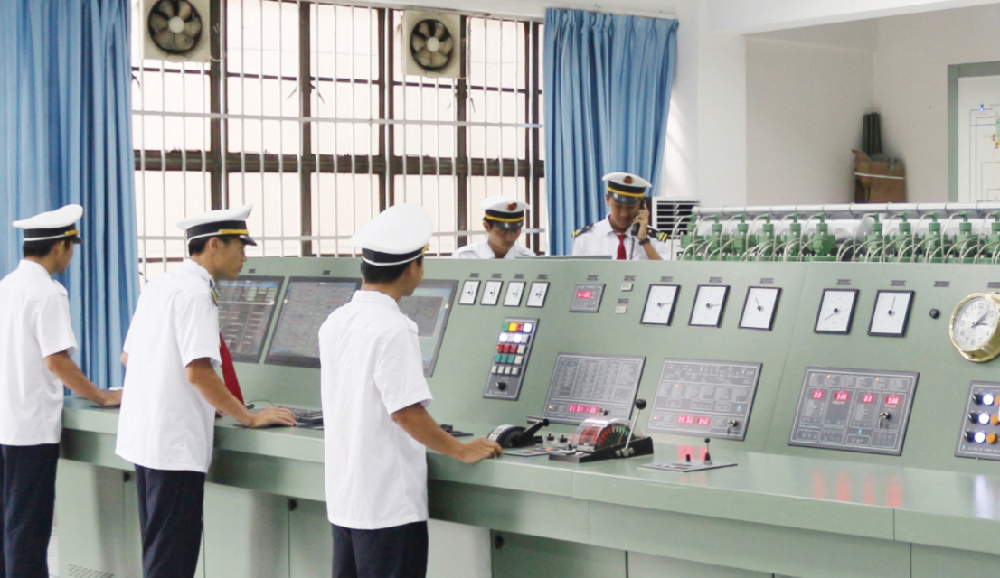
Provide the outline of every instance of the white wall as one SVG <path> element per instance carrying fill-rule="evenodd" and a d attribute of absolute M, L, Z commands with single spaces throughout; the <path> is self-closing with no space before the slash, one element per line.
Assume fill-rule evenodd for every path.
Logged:
<path fill-rule="evenodd" d="M 879 43 L 874 62 L 874 101 L 882 114 L 883 146 L 886 152 L 901 158 L 906 163 L 908 199 L 917 202 L 948 200 L 948 120 L 947 67 L 951 64 L 1000 60 L 1000 6 L 993 5 L 924 14 L 879 19 Z"/>
<path fill-rule="evenodd" d="M 873 55 L 871 51 L 837 47 L 836 36 L 829 30 L 818 30 L 814 37 L 823 43 L 793 42 L 758 36 L 749 37 L 747 43 L 747 204 L 832 203 L 851 202 L 853 198 L 853 148 L 859 148 L 862 134 L 862 115 L 871 111 L 873 103 Z"/>

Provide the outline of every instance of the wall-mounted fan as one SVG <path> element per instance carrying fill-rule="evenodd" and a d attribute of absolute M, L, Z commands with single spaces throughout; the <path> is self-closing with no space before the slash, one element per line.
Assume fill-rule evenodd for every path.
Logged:
<path fill-rule="evenodd" d="M 408 11 L 403 14 L 402 29 L 402 46 L 404 51 L 405 73 L 433 77 L 459 78 L 461 74 L 461 52 L 464 44 L 460 28 L 461 18 L 456 14 L 436 14 Z"/>
<path fill-rule="evenodd" d="M 211 51 L 210 0 L 146 0 L 143 23 L 144 43 L 144 58 L 178 61 L 192 61 L 207 62 L 211 60 Z"/>

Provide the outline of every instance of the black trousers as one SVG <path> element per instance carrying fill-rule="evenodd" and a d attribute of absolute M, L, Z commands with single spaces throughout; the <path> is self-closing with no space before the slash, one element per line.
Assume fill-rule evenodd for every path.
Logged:
<path fill-rule="evenodd" d="M 193 578 L 200 550 L 203 525 L 203 502 L 206 474 L 202 472 L 184 471 L 162 471 L 136 465 L 137 494 L 143 552 L 143 574 L 145 578 Z"/>
<path fill-rule="evenodd" d="M 54 506 L 56 473 L 59 454 L 59 443 L 24 446 L 0 445 L 0 458 L 2 497 L 3 540 L 0 549 L 0 578 L 48 578 L 47 552 L 52 529 Z"/>
<path fill-rule="evenodd" d="M 333 578 L 425 578 L 428 564 L 428 529 L 426 521 L 408 524 L 396 527 L 368 530 L 346 528 L 333 525 Z"/>

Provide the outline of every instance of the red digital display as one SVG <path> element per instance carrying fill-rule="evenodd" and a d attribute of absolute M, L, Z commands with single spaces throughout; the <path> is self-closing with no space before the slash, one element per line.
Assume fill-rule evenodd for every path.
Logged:
<path fill-rule="evenodd" d="M 837 392 L 835 395 L 835 401 L 842 402 L 846 402 L 849 398 L 849 393 L 847 392 Z"/>
<path fill-rule="evenodd" d="M 874 395 L 872 394 L 867 394 L 863 395 L 862 400 L 864 404 L 871 404 L 874 400 Z"/>
<path fill-rule="evenodd" d="M 899 396 L 887 396 L 885 401 L 887 405 L 894 406 L 898 405 L 901 401 L 901 397 Z"/>
<path fill-rule="evenodd" d="M 812 395 L 813 398 L 819 400 L 817 399 L 821 399 L 825 396 L 823 390 L 815 390 Z"/>
<path fill-rule="evenodd" d="M 576 295 L 578 299 L 591 299 L 593 295 L 593 291 L 578 291 Z"/>
<path fill-rule="evenodd" d="M 711 418 L 709 417 L 699 417 L 697 420 L 698 425 L 710 425 L 711 423 Z"/>
<path fill-rule="evenodd" d="M 685 422 L 685 420 L 686 416 L 682 415 L 678 415 L 678 416 L 676 420 L 677 424 L 683 425 Z"/>
<path fill-rule="evenodd" d="M 685 424 L 689 425 L 693 425 L 695 422 L 695 416 L 685 416 Z"/>
<path fill-rule="evenodd" d="M 572 404 L 568 406 L 568 411 L 572 413 L 578 413 L 597 414 L 600 410 L 599 406 L 592 406 L 578 405 Z"/>

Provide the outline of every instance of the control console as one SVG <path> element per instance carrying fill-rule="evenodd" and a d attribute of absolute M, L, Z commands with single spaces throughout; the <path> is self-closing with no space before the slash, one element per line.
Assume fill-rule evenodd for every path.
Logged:
<path fill-rule="evenodd" d="M 789 443 L 791 445 L 880 454 L 900 455 L 919 374 L 914 372 L 818 368 L 811 367 L 806 369 Z"/>
<path fill-rule="evenodd" d="M 1000 446 L 997 442 L 1000 432 L 1000 382 L 972 381 L 959 433 L 959 440 L 955 455 L 959 457 L 993 460 L 1000 460 Z"/>
<path fill-rule="evenodd" d="M 761 367 L 761 363 L 666 359 L 663 363 L 647 431 L 654 432 L 744 441 L 751 408 L 758 384 Z"/>
<path fill-rule="evenodd" d="M 493 351 L 493 361 L 484 394 L 484 398 L 503 399 L 513 401 L 518 399 L 525 372 L 538 326 L 538 318 L 505 318 Z"/>

